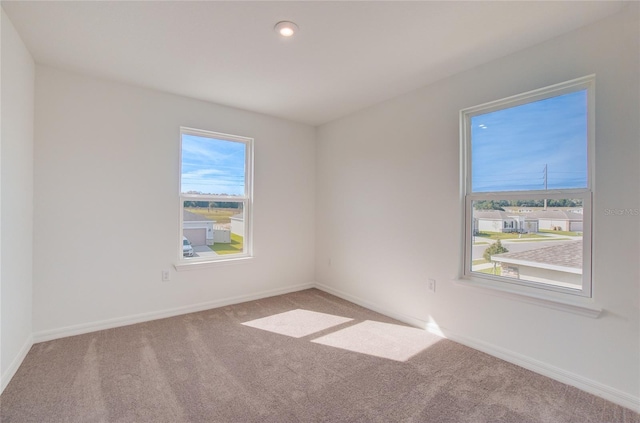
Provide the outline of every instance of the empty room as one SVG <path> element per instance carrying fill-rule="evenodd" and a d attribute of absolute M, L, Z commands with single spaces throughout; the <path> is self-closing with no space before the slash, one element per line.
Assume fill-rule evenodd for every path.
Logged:
<path fill-rule="evenodd" d="M 0 168 L 0 422 L 640 422 L 640 4 L 632 1 L 289 1 L 85 1 L 1 1 Z"/>

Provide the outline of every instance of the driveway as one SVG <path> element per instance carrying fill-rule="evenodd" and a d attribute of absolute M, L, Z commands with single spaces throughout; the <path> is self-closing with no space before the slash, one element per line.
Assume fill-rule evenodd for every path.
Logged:
<path fill-rule="evenodd" d="M 194 257 L 207 257 L 218 256 L 218 254 L 211 250 L 208 246 L 204 245 L 205 246 L 193 246 L 194 252 L 195 252 Z"/>

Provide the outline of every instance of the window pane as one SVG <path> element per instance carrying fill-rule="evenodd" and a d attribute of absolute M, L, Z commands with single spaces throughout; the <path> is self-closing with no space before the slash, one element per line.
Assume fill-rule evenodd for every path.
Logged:
<path fill-rule="evenodd" d="M 581 188 L 587 188 L 587 90 L 575 92 L 471 117 L 471 140 L 472 192 L 490 192 Z"/>
<path fill-rule="evenodd" d="M 243 143 L 187 134 L 182 134 L 182 159 L 181 194 L 203 194 L 240 196 L 245 194 L 245 163 L 246 145 Z"/>
<path fill-rule="evenodd" d="M 188 258 L 215 258 L 219 256 L 235 254 L 243 254 L 245 250 L 245 223 L 243 201 L 183 201 L 183 257 Z"/>
<path fill-rule="evenodd" d="M 473 201 L 472 234 L 471 261 L 470 265 L 472 272 L 483 273 L 500 276 L 510 281 L 517 280 L 580 290 L 582 286 L 583 252 L 583 200 L 561 199 L 563 200 L 548 200 L 546 209 L 543 200 L 483 200 Z"/>

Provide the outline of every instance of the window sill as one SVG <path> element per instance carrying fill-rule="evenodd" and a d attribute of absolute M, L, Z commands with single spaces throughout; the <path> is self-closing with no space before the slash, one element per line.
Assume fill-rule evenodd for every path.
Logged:
<path fill-rule="evenodd" d="M 478 279 L 464 278 L 453 279 L 457 285 L 477 289 L 498 296 L 541 306 L 557 310 L 564 311 L 585 316 L 592 318 L 598 318 L 602 312 L 602 308 L 596 305 L 592 298 L 587 298 L 554 293 L 550 291 L 544 292 L 535 292 L 531 289 L 515 286 L 504 286 Z"/>
<path fill-rule="evenodd" d="M 253 259 L 253 256 L 244 256 L 242 257 L 237 257 L 226 259 L 213 260 L 199 261 L 181 261 L 174 264 L 174 267 L 178 272 L 190 270 L 196 270 L 200 269 L 245 263 Z"/>

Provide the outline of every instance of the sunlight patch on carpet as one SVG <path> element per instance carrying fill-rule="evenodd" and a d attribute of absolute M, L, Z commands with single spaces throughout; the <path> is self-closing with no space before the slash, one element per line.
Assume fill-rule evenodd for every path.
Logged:
<path fill-rule="evenodd" d="M 368 320 L 316 339 L 311 342 L 378 357 L 404 362 L 442 339 L 442 338 L 420 329 L 397 325 L 372 321 Z"/>
<path fill-rule="evenodd" d="M 296 338 L 300 338 L 326 329 L 352 320 L 354 319 L 301 309 L 297 309 L 286 312 L 247 322 L 241 324 L 244 325 L 288 336 Z"/>

